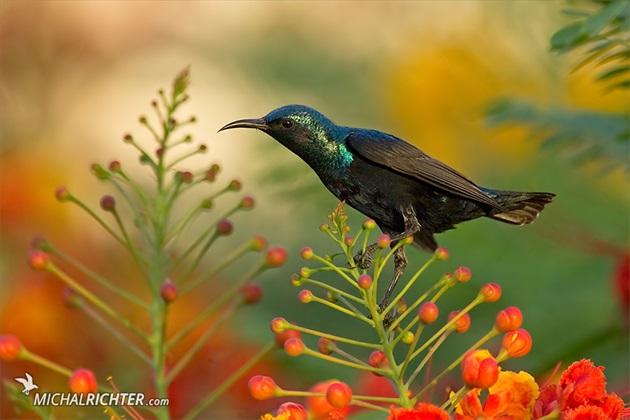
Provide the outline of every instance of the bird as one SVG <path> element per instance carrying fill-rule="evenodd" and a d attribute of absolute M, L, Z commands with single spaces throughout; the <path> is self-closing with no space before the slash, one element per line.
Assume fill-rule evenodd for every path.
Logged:
<path fill-rule="evenodd" d="M 38 386 L 34 384 L 32 376 L 28 373 L 25 373 L 26 378 L 15 378 L 15 382 L 16 381 L 20 383 L 24 386 L 24 388 L 21 392 L 28 396 L 32 390 L 39 389 L 39 387 Z"/>
<path fill-rule="evenodd" d="M 356 128 L 338 125 L 316 110 L 304 105 L 293 104 L 279 107 L 261 118 L 236 120 L 225 125 L 219 131 L 238 128 L 257 129 L 269 135 L 299 157 L 312 168 L 326 188 L 337 198 L 375 221 L 384 234 L 390 235 L 392 248 L 400 240 L 413 235 L 413 245 L 428 252 L 434 252 L 438 246 L 433 235 L 454 228 L 457 224 L 482 217 L 486 217 L 513 225 L 526 225 L 532 223 L 547 204 L 551 202 L 556 194 L 545 192 L 525 192 L 497 190 L 481 187 L 459 172 L 398 137 L 374 129 Z M 404 247 L 398 247 L 394 254 L 394 270 L 393 277 L 378 307 L 383 310 L 408 263 Z M 354 257 L 355 264 L 364 269 L 369 267 L 378 245 L 372 244 Z"/>

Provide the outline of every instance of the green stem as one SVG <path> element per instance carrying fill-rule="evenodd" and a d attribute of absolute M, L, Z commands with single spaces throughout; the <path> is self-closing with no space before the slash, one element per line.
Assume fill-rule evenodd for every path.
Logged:
<path fill-rule="evenodd" d="M 291 329 L 315 336 L 324 338 L 338 342 L 341 342 L 358 346 L 377 349 L 381 346 L 378 344 L 369 343 L 355 340 L 340 336 L 324 333 L 304 327 L 298 325 L 292 324 Z"/>
<path fill-rule="evenodd" d="M 31 352 L 28 350 L 23 348 L 20 354 L 20 358 L 24 360 L 30 361 L 39 365 L 47 368 L 69 378 L 72 374 L 72 371 L 43 357 Z"/>
<path fill-rule="evenodd" d="M 121 244 L 126 247 L 125 241 L 115 232 L 110 228 L 108 224 L 103 221 L 92 209 L 87 206 L 82 202 L 75 197 L 71 195 L 68 199 L 68 201 L 72 202 L 79 206 L 83 210 L 87 213 L 105 230 L 115 239 Z"/>
<path fill-rule="evenodd" d="M 364 363 L 359 364 L 341 359 L 328 355 L 323 354 L 317 351 L 314 351 L 306 347 L 303 354 L 312 356 L 333 363 L 356 369 L 361 370 L 367 371 L 380 374 L 384 376 L 387 376 L 391 374 L 390 370 L 378 368 L 374 368 Z"/>
<path fill-rule="evenodd" d="M 336 310 L 352 317 L 360 320 L 372 325 L 373 321 L 361 314 L 358 314 L 352 311 L 340 306 L 328 301 L 329 300 L 322 299 L 316 296 L 313 296 L 312 301 L 317 302 L 330 307 Z"/>
<path fill-rule="evenodd" d="M 48 271 L 64 282 L 78 293 L 84 297 L 93 304 L 107 314 L 141 337 L 147 340 L 147 335 L 128 320 L 121 315 L 108 305 L 86 289 L 57 267 L 51 262 L 48 262 L 47 266 L 44 268 Z"/>
<path fill-rule="evenodd" d="M 148 309 L 148 304 L 136 296 L 124 289 L 119 287 L 103 277 L 92 271 L 81 263 L 70 256 L 61 250 L 49 244 L 49 252 L 65 262 L 71 265 L 84 275 L 94 280 L 105 287 L 113 291 L 130 302 L 145 309 Z"/>

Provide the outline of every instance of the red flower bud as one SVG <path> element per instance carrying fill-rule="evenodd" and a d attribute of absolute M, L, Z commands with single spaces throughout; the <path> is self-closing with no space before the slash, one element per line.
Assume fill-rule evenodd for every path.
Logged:
<path fill-rule="evenodd" d="M 282 266 L 285 262 L 287 258 L 287 252 L 284 248 L 280 247 L 270 248 L 267 252 L 265 262 L 267 266 L 272 267 L 278 267 Z"/>
<path fill-rule="evenodd" d="M 391 245 L 391 239 L 389 235 L 385 234 L 381 234 L 377 239 L 377 243 L 380 248 L 385 248 Z"/>
<path fill-rule="evenodd" d="M 293 329 L 286 329 L 286 330 L 282 332 L 275 335 L 274 338 L 276 343 L 278 347 L 283 348 L 286 342 L 291 339 L 301 339 L 301 332 Z"/>
<path fill-rule="evenodd" d="M 48 266 L 49 262 L 49 258 L 47 254 L 40 250 L 33 250 L 29 255 L 28 259 L 29 263 L 33 269 L 40 270 L 44 269 Z"/>
<path fill-rule="evenodd" d="M 61 186 L 56 189 L 55 195 L 57 200 L 61 202 L 66 201 L 71 197 L 71 196 L 68 190 L 65 186 Z"/>
<path fill-rule="evenodd" d="M 472 274 L 469 268 L 464 266 L 462 266 L 457 268 L 454 272 L 454 279 L 460 282 L 466 282 L 470 280 L 472 276 Z"/>
<path fill-rule="evenodd" d="M 111 212 L 115 210 L 116 203 L 115 198 L 109 195 L 105 195 L 101 198 L 100 203 L 100 207 L 105 211 Z"/>
<path fill-rule="evenodd" d="M 217 223 L 216 227 L 216 231 L 218 235 L 224 235 L 224 236 L 228 235 L 233 231 L 233 227 L 232 223 L 228 220 L 227 219 L 223 219 L 218 222 Z"/>
<path fill-rule="evenodd" d="M 284 348 L 286 353 L 291 356 L 298 356 L 303 353 L 305 349 L 305 345 L 300 338 L 288 338 L 284 343 Z"/>
<path fill-rule="evenodd" d="M 502 343 L 502 351 L 508 354 L 512 358 L 517 358 L 526 355 L 532 349 L 532 339 L 530 334 L 525 329 L 519 328 L 519 329 L 505 334 Z"/>
<path fill-rule="evenodd" d="M 22 351 L 22 347 L 21 343 L 18 338 L 13 335 L 0 335 L 0 360 L 7 361 L 12 361 L 17 359 Z"/>
<path fill-rule="evenodd" d="M 249 196 L 244 196 L 246 197 L 243 197 L 240 203 L 240 207 L 244 209 L 252 209 L 255 205 L 255 201 L 253 197 Z"/>
<path fill-rule="evenodd" d="M 359 276 L 357 281 L 360 288 L 365 290 L 366 289 L 370 288 L 373 282 L 372 277 L 367 274 L 363 274 Z"/>
<path fill-rule="evenodd" d="M 240 181 L 235 179 L 231 181 L 227 188 L 232 191 L 238 191 L 242 189 L 242 185 Z"/>
<path fill-rule="evenodd" d="M 368 364 L 372 367 L 377 368 L 387 369 L 389 367 L 389 363 L 386 356 L 384 352 L 380 350 L 374 350 L 370 355 L 368 360 Z M 378 376 L 383 376 L 377 373 L 376 373 L 374 374 Z"/>
<path fill-rule="evenodd" d="M 298 295 L 299 300 L 303 303 L 309 303 L 312 301 L 313 295 L 311 291 L 307 289 L 303 289 L 305 290 L 301 290 Z"/>
<path fill-rule="evenodd" d="M 439 310 L 436 304 L 432 302 L 424 302 L 420 307 L 418 313 L 419 318 L 422 323 L 426 324 L 430 324 L 436 321 L 439 315 Z"/>
<path fill-rule="evenodd" d="M 485 302 L 494 302 L 498 300 L 501 296 L 501 287 L 496 283 L 487 283 L 489 284 L 484 284 L 481 288 L 479 295 L 482 296 Z"/>
<path fill-rule="evenodd" d="M 109 170 L 113 172 L 119 172 L 121 169 L 121 164 L 119 161 L 115 160 L 114 160 L 110 162 L 109 166 Z"/>
<path fill-rule="evenodd" d="M 498 363 L 487 350 L 474 350 L 467 353 L 462 361 L 462 374 L 464 382 L 468 388 L 489 388 L 497 382 L 499 373 Z"/>
<path fill-rule="evenodd" d="M 449 255 L 449 251 L 445 248 L 444 247 L 440 247 L 438 248 L 437 248 L 434 254 L 437 260 L 443 260 L 441 261 L 448 259 Z"/>
<path fill-rule="evenodd" d="M 328 386 L 326 393 L 326 399 L 333 407 L 340 408 L 346 407 L 350 402 L 352 398 L 352 392 L 350 388 L 346 383 L 342 382 L 334 382 Z"/>
<path fill-rule="evenodd" d="M 167 303 L 172 303 L 178 296 L 178 290 L 174 283 L 169 279 L 167 278 L 162 285 L 160 292 L 162 299 Z"/>
<path fill-rule="evenodd" d="M 244 304 L 252 305 L 258 303 L 262 298 L 262 290 L 259 284 L 255 283 L 248 283 L 241 288 L 241 294 L 243 298 Z"/>
<path fill-rule="evenodd" d="M 471 320 L 470 316 L 467 312 L 457 320 L 453 327 L 457 331 L 455 332 L 461 333 L 465 332 L 469 329 L 471 324 Z M 461 311 L 457 310 L 459 311 L 454 311 L 449 314 L 448 319 L 449 321 L 456 317 Z"/>
<path fill-rule="evenodd" d="M 347 418 L 349 410 L 349 406 L 339 408 L 332 406 L 326 397 L 314 396 L 309 396 L 307 399 L 307 410 L 313 419 L 343 419 Z M 340 382 L 336 380 L 328 380 L 316 384 L 309 389 L 309 392 L 316 393 L 322 393 L 326 394 L 329 386 L 333 383 Z"/>
<path fill-rule="evenodd" d="M 97 384 L 96 379 L 92 371 L 87 369 L 76 369 L 72 374 L 69 380 L 69 385 L 72 392 L 84 394 L 91 393 L 95 393 L 97 390 Z"/>
<path fill-rule="evenodd" d="M 505 332 L 513 331 L 521 327 L 522 323 L 522 314 L 519 308 L 512 306 L 503 310 L 498 313 L 495 319 L 495 327 L 498 331 Z"/>
<path fill-rule="evenodd" d="M 319 352 L 325 355 L 328 355 L 333 354 L 336 348 L 336 345 L 334 341 L 323 337 L 321 337 L 318 341 L 317 345 L 318 347 Z"/>
<path fill-rule="evenodd" d="M 260 251 L 264 250 L 267 246 L 267 242 L 265 238 L 264 237 L 259 235 L 255 235 L 252 239 L 251 243 L 250 244 L 250 248 L 255 251 Z"/>
<path fill-rule="evenodd" d="M 272 378 L 267 376 L 258 375 L 251 377 L 248 383 L 248 386 L 250 393 L 254 399 L 259 400 L 263 400 L 268 399 L 274 397 L 278 389 L 278 388 L 275 382 Z"/>
<path fill-rule="evenodd" d="M 312 258 L 314 254 L 312 248 L 308 247 L 304 247 L 301 251 L 300 255 L 302 259 L 308 260 Z"/>

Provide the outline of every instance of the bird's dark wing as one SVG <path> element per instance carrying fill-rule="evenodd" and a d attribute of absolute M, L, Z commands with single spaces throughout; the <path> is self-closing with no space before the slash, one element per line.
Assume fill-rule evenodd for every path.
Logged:
<path fill-rule="evenodd" d="M 372 130 L 363 130 L 348 134 L 345 144 L 365 159 L 390 168 L 395 171 L 408 175 L 442 190 L 464 198 L 488 205 L 502 211 L 506 211 L 493 199 L 484 193 L 468 178 L 441 162 L 431 157 L 414 146 L 396 137 Z"/>

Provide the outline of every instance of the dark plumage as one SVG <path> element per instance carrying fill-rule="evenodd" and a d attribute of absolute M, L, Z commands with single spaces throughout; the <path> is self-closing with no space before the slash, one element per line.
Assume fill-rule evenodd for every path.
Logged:
<path fill-rule="evenodd" d="M 239 120 L 228 124 L 219 130 L 235 128 L 255 128 L 265 132 L 303 159 L 316 173 L 327 188 L 338 198 L 372 219 L 395 241 L 413 235 L 415 245 L 431 253 L 438 247 L 433 234 L 453 228 L 456 224 L 481 217 L 488 217 L 511 224 L 522 225 L 533 222 L 545 205 L 552 201 L 554 193 L 499 191 L 479 187 L 472 181 L 445 164 L 431 157 L 412 145 L 394 136 L 374 130 L 338 126 L 314 109 L 301 105 L 289 105 L 278 108 L 260 119 Z M 403 249 L 395 257 L 396 267 L 393 281 L 384 299 L 385 303 L 407 262 Z M 357 256 L 356 261 L 362 266 L 368 266 L 375 247 L 370 247 L 364 254 Z"/>

